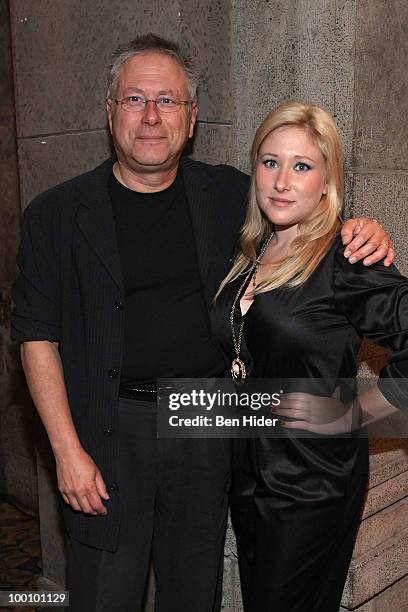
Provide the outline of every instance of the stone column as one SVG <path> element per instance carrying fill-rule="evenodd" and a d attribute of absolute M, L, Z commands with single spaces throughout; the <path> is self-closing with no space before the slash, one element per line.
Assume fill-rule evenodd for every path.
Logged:
<path fill-rule="evenodd" d="M 347 192 L 346 213 L 351 214 L 367 214 L 382 220 L 391 233 L 398 256 L 397 262 L 402 272 L 408 273 L 405 233 L 408 222 L 408 191 L 407 174 L 408 121 L 404 112 L 408 92 L 407 61 L 408 6 L 404 0 L 397 0 L 391 3 L 384 0 L 264 0 L 231 0 L 232 69 L 234 102 L 233 161 L 244 170 L 249 170 L 248 153 L 255 130 L 263 117 L 279 102 L 289 99 L 307 100 L 323 106 L 335 116 L 344 142 Z M 406 440 L 380 440 L 371 441 L 369 488 L 363 519 L 342 601 L 342 609 L 363 612 L 394 612 L 408 608 L 408 529 L 406 519 L 408 515 L 408 444 Z M 237 612 L 242 610 L 233 533 L 229 532 L 226 549 L 225 611 Z M 367 345 L 360 359 L 368 361 L 363 370 L 365 375 L 377 372 L 384 361 L 384 352 Z"/>
<path fill-rule="evenodd" d="M 408 6 L 404 0 L 394 2 L 359 0 L 356 4 L 355 22 L 353 142 L 351 176 L 350 208 L 354 214 L 367 214 L 379 218 L 390 231 L 397 253 L 397 263 L 402 273 L 408 274 L 408 255 L 406 243 L 406 229 L 408 221 L 408 122 L 404 110 L 408 93 L 408 78 L 406 68 L 408 57 L 407 31 L 408 25 Z M 408 440 L 394 439 L 382 440 L 372 440 L 370 459 L 370 480 L 366 505 L 342 601 L 344 611 L 353 610 L 357 612 L 398 612 L 408 608 Z M 384 362 L 384 352 L 367 348 L 367 362 L 372 372 L 377 373 Z"/>
<path fill-rule="evenodd" d="M 14 503 L 31 514 L 37 515 L 37 487 L 34 450 L 32 440 L 32 428 L 33 410 L 27 395 L 20 369 L 17 348 L 10 340 L 11 285 L 16 271 L 15 259 L 19 240 L 20 214 L 20 203 L 13 79 L 12 74 L 12 50 L 10 32 L 9 0 L 0 0 L 0 182 L 1 188 L 0 211 L 0 451 L 0 497 Z"/>

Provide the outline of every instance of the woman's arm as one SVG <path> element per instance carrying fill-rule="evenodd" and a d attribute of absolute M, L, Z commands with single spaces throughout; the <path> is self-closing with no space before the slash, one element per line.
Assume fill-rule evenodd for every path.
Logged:
<path fill-rule="evenodd" d="M 334 298 L 339 312 L 344 314 L 349 323 L 358 331 L 360 335 L 381 346 L 387 347 L 391 352 L 387 364 L 381 371 L 379 380 L 377 385 L 359 395 L 353 406 L 341 403 L 338 392 L 333 397 L 323 398 L 301 393 L 293 393 L 282 398 L 281 405 L 274 411 L 278 415 L 293 419 L 282 424 L 289 428 L 297 428 L 324 434 L 336 434 L 373 423 L 395 412 L 397 408 L 408 411 L 408 279 L 402 276 L 394 266 L 387 268 L 380 264 L 367 268 L 360 261 L 354 266 L 349 266 L 342 253 L 342 249 L 338 248 L 334 258 L 333 281 Z M 358 407 L 358 419 L 355 415 Z"/>
<path fill-rule="evenodd" d="M 288 429 L 297 429 L 323 435 L 337 435 L 350 432 L 365 427 L 381 420 L 398 411 L 384 396 L 376 384 L 372 388 L 360 394 L 350 403 L 342 403 L 336 392 L 333 397 L 327 398 L 304 393 L 292 393 L 282 397 L 280 406 L 272 409 L 272 414 L 291 419 L 280 421 L 281 425 Z"/>

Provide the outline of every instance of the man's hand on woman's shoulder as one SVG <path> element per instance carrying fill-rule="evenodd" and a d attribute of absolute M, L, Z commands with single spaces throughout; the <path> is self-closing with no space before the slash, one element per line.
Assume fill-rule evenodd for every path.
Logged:
<path fill-rule="evenodd" d="M 390 266 L 393 262 L 395 258 L 395 254 L 389 235 L 377 220 L 366 217 L 358 217 L 345 221 L 341 231 L 342 241 L 346 248 L 344 254 L 351 264 L 363 259 L 363 264 L 368 266 L 383 260 L 384 266 Z"/>

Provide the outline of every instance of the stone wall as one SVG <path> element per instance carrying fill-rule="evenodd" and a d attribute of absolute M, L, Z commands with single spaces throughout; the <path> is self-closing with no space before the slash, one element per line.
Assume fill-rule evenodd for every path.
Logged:
<path fill-rule="evenodd" d="M 383 1 L 359 0 L 356 7 L 354 112 L 353 121 L 353 212 L 376 216 L 385 222 L 391 233 L 398 254 L 397 263 L 402 272 L 408 275 L 408 253 L 406 241 L 406 230 L 408 223 L 408 122 L 405 111 L 408 92 L 407 62 L 408 58 L 408 4 L 403 0 Z"/>
<path fill-rule="evenodd" d="M 354 50 L 354 80 L 353 143 L 349 176 L 350 192 L 349 209 L 354 214 L 366 214 L 377 217 L 385 223 L 391 234 L 397 253 L 397 264 L 403 274 L 408 274 L 408 253 L 406 243 L 406 229 L 408 221 L 408 123 L 404 111 L 408 90 L 408 77 L 406 69 L 408 57 L 408 4 L 403 0 L 383 1 L 357 0 L 355 12 Z M 408 608 L 408 440 L 372 440 L 370 459 L 370 478 L 367 500 L 348 578 L 343 596 L 343 610 L 354 610 L 358 612 L 397 612 Z M 385 352 L 368 347 L 366 354 L 373 371 L 377 372 L 385 357 Z"/>
<path fill-rule="evenodd" d="M 10 341 L 10 322 L 11 300 L 10 291 L 16 268 L 15 261 L 19 239 L 20 213 L 19 184 L 14 101 L 14 91 L 12 73 L 12 54 L 8 0 L 0 0 L 0 182 L 1 188 L 0 211 L 0 496 L 15 503 L 32 514 L 36 514 L 38 508 L 35 460 L 32 435 L 34 415 L 32 405 L 28 398 L 19 364 L 17 347 Z"/>
<path fill-rule="evenodd" d="M 21 200 L 24 206 L 38 193 L 50 186 L 95 166 L 110 154 L 110 143 L 106 127 L 105 99 L 107 68 L 112 53 L 122 44 L 136 35 L 150 31 L 183 42 L 202 73 L 199 121 L 193 154 L 201 159 L 217 163 L 228 160 L 230 153 L 232 110 L 230 79 L 229 22 L 229 2 L 225 0 L 214 2 L 173 2 L 140 0 L 136 3 L 129 0 L 100 0 L 96 2 L 77 0 L 43 0 L 34 3 L 29 0 L 11 0 L 12 28 L 13 33 L 18 145 L 20 165 Z"/>

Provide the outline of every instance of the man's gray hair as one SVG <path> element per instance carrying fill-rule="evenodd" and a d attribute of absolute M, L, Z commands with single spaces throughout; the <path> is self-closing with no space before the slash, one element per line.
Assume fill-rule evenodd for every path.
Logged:
<path fill-rule="evenodd" d="M 197 98 L 198 76 L 189 57 L 183 52 L 178 44 L 160 37 L 152 33 L 139 36 L 118 50 L 112 59 L 108 76 L 107 98 L 112 100 L 116 95 L 117 85 L 121 69 L 123 65 L 126 61 L 139 54 L 148 53 L 157 53 L 166 55 L 176 61 L 178 65 L 182 68 L 186 76 L 189 99 L 195 102 Z"/>

